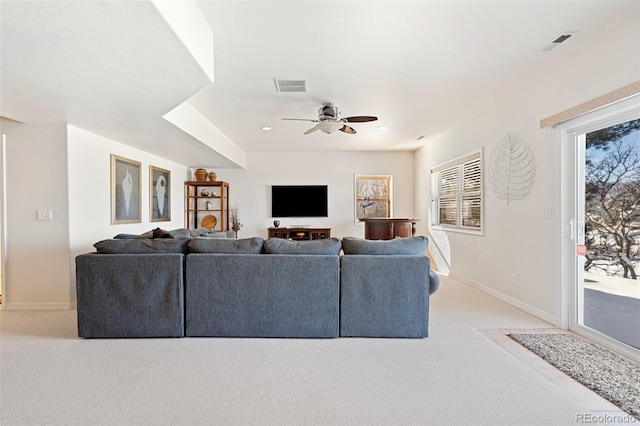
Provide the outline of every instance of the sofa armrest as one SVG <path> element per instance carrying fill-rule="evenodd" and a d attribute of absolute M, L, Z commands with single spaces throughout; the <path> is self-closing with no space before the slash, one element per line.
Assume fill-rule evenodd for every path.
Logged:
<path fill-rule="evenodd" d="M 428 331 L 429 296 L 431 292 L 433 279 L 430 274 L 430 260 L 425 256 L 385 255 L 344 255 L 341 260 L 341 307 L 340 336 L 382 337 L 427 337 Z M 435 281 L 434 291 L 438 287 Z"/>
<path fill-rule="evenodd" d="M 76 257 L 76 272 L 78 331 L 79 337 L 182 337 L 184 333 L 184 255 L 179 253 L 157 254 L 104 254 L 90 253 Z"/>
<path fill-rule="evenodd" d="M 429 286 L 429 293 L 430 295 L 434 293 L 438 290 L 440 285 L 440 281 L 439 277 L 435 271 L 431 270 L 429 272 L 430 281 Z"/>

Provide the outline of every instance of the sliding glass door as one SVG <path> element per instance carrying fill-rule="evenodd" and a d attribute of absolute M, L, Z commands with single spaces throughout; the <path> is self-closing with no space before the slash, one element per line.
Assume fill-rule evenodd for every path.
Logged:
<path fill-rule="evenodd" d="M 575 244 L 574 262 L 575 270 L 575 280 L 572 299 L 574 317 L 572 323 L 576 331 L 589 333 L 625 346 L 640 350 L 640 122 L 640 116 L 636 113 L 614 115 L 595 123 L 579 127 L 572 131 L 572 143 L 575 149 L 575 214 L 570 224 L 570 235 Z"/>

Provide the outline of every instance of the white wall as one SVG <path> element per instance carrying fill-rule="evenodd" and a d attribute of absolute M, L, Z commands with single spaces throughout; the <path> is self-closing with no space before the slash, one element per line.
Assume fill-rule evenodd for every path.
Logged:
<path fill-rule="evenodd" d="M 184 166 L 75 127 L 68 125 L 68 139 L 69 165 L 68 176 L 69 198 L 69 244 L 72 262 L 78 254 L 95 251 L 93 244 L 100 240 L 110 238 L 120 233 L 139 234 L 158 227 L 167 230 L 184 227 L 184 181 L 190 179 L 190 169 Z M 141 223 L 111 225 L 110 192 L 110 154 L 141 162 L 142 210 Z M 171 170 L 171 221 L 150 222 L 149 183 L 149 165 Z M 75 286 L 72 284 L 72 296 L 75 301 Z"/>
<path fill-rule="evenodd" d="M 639 17 L 627 17 L 614 22 L 600 34 L 590 33 L 580 34 L 575 40 L 548 53 L 541 53 L 523 69 L 505 77 L 502 90 L 486 101 L 487 109 L 478 112 L 473 119 L 426 143 L 425 147 L 416 152 L 415 163 L 416 176 L 415 191 L 417 215 L 426 217 L 430 198 L 428 176 L 430 167 L 479 148 L 484 147 L 484 206 L 485 228 L 484 237 L 448 232 L 451 248 L 451 275 L 489 292 L 553 323 L 559 324 L 559 265 L 560 253 L 559 190 L 560 150 L 554 129 L 538 129 L 541 119 L 636 81 L 640 75 L 640 41 L 638 37 Z M 488 183 L 487 166 L 494 148 L 508 132 L 514 133 L 526 141 L 534 151 L 536 166 L 535 184 L 527 198 L 507 204 L 495 196 Z M 541 208 L 552 208 L 553 220 L 542 220 Z M 511 284 L 513 272 L 518 274 L 519 284 Z M 419 229 L 426 232 L 426 224 L 421 223 Z"/>
<path fill-rule="evenodd" d="M 6 236 L 5 261 L 6 268 L 3 272 L 4 288 L 3 309 L 62 309 L 70 307 L 72 301 L 69 282 L 70 278 L 70 259 L 68 247 L 68 206 L 66 126 L 61 124 L 24 124 L 0 118 L 1 132 L 6 134 Z M 52 210 L 53 221 L 36 221 L 36 210 Z"/>
<path fill-rule="evenodd" d="M 2 132 L 7 134 L 7 245 L 4 304 L 5 309 L 64 309 L 72 307 L 75 300 L 75 256 L 92 251 L 94 242 L 122 233 L 142 233 L 154 228 L 172 229 L 184 227 L 184 181 L 191 178 L 191 169 L 73 126 L 46 124 L 22 124 L 2 119 Z M 329 218 L 308 219 L 281 219 L 282 225 L 305 224 L 332 228 L 332 235 L 340 237 L 347 235 L 363 236 L 363 226 L 354 224 L 353 186 L 355 174 L 391 174 L 394 179 L 394 212 L 396 216 L 414 216 L 413 185 L 413 152 L 348 152 L 330 153 L 253 153 L 247 155 L 247 169 L 216 169 L 219 179 L 230 182 L 231 204 L 239 208 L 240 218 L 245 225 L 238 236 L 267 236 L 267 227 L 271 226 L 269 191 L 272 184 L 327 184 L 329 188 Z M 110 157 L 111 153 L 142 162 L 142 223 L 110 225 Z M 149 165 L 171 170 L 171 192 L 172 220 L 167 222 L 150 222 L 149 217 Z M 53 210 L 54 221 L 49 222 L 36 221 L 36 209 Z"/>
<path fill-rule="evenodd" d="M 267 227 L 273 226 L 273 219 L 270 215 L 270 185 L 296 185 L 309 184 L 328 185 L 329 205 L 329 218 L 279 218 L 282 226 L 305 224 L 320 227 L 330 227 L 332 236 L 364 236 L 364 226 L 354 224 L 354 174 L 393 174 L 394 196 L 394 216 L 414 217 L 413 190 L 413 152 L 326 152 L 280 153 L 263 152 L 246 154 L 246 169 L 226 169 L 216 170 L 219 179 L 230 182 L 230 201 L 232 206 L 237 206 L 240 220 L 244 225 L 238 237 L 258 236 L 267 237 Z"/>

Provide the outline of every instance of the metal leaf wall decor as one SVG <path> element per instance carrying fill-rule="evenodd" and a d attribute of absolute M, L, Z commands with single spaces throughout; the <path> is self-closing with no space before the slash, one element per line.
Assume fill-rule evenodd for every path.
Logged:
<path fill-rule="evenodd" d="M 490 184 L 496 196 L 500 199 L 506 200 L 507 204 L 511 201 L 524 199 L 529 193 L 533 185 L 535 177 L 535 164 L 533 152 L 530 146 L 516 135 L 508 133 L 497 146 L 492 153 L 489 166 L 489 176 Z"/>

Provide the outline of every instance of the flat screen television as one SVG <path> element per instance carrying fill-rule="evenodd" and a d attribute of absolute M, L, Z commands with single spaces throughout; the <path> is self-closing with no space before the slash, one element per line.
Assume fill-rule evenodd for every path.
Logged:
<path fill-rule="evenodd" d="M 273 185 L 271 188 L 271 209 L 272 217 L 328 217 L 328 185 Z"/>

